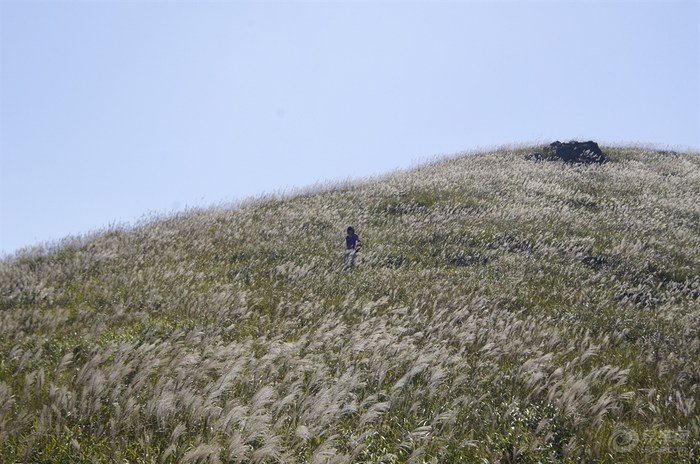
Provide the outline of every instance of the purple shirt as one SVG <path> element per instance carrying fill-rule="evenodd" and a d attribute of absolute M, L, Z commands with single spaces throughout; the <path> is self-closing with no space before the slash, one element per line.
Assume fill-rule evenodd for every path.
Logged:
<path fill-rule="evenodd" d="M 357 234 L 353 234 L 351 235 L 347 235 L 346 238 L 346 249 L 350 250 L 355 249 L 357 245 L 361 243 L 358 235 Z"/>

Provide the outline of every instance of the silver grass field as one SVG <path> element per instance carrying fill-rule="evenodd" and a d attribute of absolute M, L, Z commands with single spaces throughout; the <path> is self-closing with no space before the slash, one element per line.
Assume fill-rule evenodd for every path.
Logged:
<path fill-rule="evenodd" d="M 610 162 L 594 167 L 523 159 L 533 148 L 513 147 L 475 155 L 454 156 L 381 177 L 318 186 L 291 194 L 260 197 L 235 206 L 187 211 L 16 252 L 0 261 L 0 461 L 8 463 L 239 463 L 472 463 L 600 462 L 615 463 L 691 463 L 700 461 L 700 161 L 698 154 L 660 152 L 649 149 L 604 147 Z M 344 229 L 353 224 L 365 245 L 353 270 L 343 263 Z"/>

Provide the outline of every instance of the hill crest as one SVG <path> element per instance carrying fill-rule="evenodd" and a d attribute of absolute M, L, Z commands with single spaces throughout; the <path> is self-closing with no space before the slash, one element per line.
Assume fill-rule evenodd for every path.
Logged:
<path fill-rule="evenodd" d="M 89 462 L 93 459 L 172 462 L 374 462 L 543 461 L 690 462 L 698 457 L 700 349 L 700 161 L 698 156 L 604 147 L 609 163 L 585 167 L 525 160 L 529 147 L 441 160 L 376 179 L 281 198 L 263 199 L 232 210 L 212 209 L 154 220 L 132 229 L 106 231 L 44 253 L 18 255 L 0 263 L 0 351 L 5 360 L 0 369 L 0 454 L 13 461 Z M 366 244 L 354 271 L 343 266 L 343 233 L 352 224 Z"/>

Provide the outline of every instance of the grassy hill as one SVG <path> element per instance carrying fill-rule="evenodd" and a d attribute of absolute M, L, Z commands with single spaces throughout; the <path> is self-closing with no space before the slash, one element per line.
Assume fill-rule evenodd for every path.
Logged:
<path fill-rule="evenodd" d="M 0 459 L 4 462 L 412 462 L 698 462 L 700 452 L 700 156 L 607 147 L 608 163 L 589 167 L 523 159 L 531 149 L 511 149 L 444 160 L 379 178 L 289 197 L 260 200 L 232 210 L 195 211 L 150 222 L 131 229 L 105 231 L 39 251 L 23 251 L 0 262 Z M 343 266 L 344 229 L 353 224 L 365 245 L 355 270 Z"/>

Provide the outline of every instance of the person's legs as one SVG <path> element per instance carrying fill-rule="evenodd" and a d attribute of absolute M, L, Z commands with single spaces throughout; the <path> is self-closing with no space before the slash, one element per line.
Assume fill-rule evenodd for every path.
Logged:
<path fill-rule="evenodd" d="M 351 267 L 355 265 L 356 256 L 357 254 L 355 250 L 349 249 L 351 250 L 346 250 L 345 255 L 346 266 L 348 263 Z"/>

